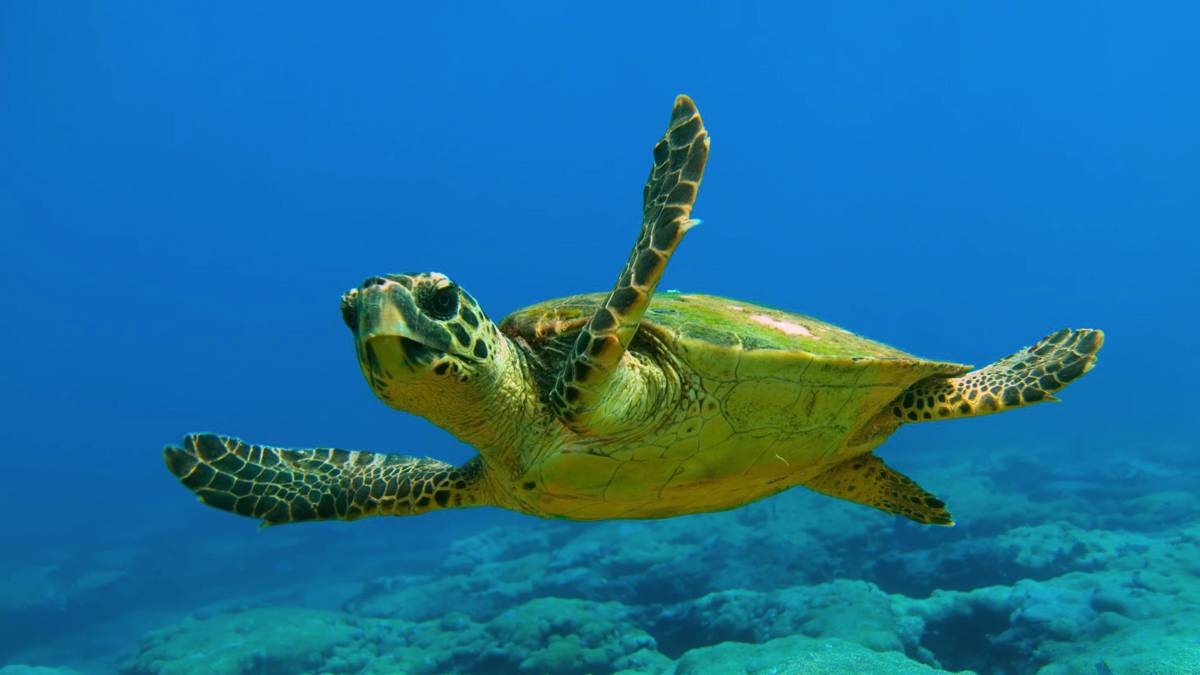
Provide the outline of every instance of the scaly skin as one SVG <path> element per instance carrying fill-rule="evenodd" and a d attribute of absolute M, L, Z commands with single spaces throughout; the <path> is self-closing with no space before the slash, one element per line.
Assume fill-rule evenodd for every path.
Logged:
<path fill-rule="evenodd" d="M 569 357 L 563 365 L 549 398 L 556 415 L 575 430 L 598 432 L 611 426 L 611 405 L 602 400 L 614 391 L 625 391 L 630 387 L 622 374 L 622 358 L 634 337 L 669 260 L 685 234 L 697 222 L 690 218 L 707 161 L 709 145 L 708 135 L 695 104 L 688 96 L 676 97 L 667 131 L 654 147 L 654 163 L 643 192 L 643 223 L 633 249 L 613 289 L 579 332 Z"/>
<path fill-rule="evenodd" d="M 477 459 L 460 468 L 435 460 L 331 449 L 297 451 L 247 444 L 235 439 L 209 434 L 196 434 L 186 437 L 181 447 L 170 447 L 164 452 L 168 466 L 202 502 L 220 509 L 261 520 L 266 525 L 322 519 L 352 520 L 371 515 L 417 515 L 436 508 L 468 507 L 487 501 L 480 493 L 482 465 Z"/>

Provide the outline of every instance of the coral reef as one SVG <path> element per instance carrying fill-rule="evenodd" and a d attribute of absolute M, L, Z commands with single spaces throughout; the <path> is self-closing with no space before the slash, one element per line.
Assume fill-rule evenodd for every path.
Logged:
<path fill-rule="evenodd" d="M 80 675 L 77 670 L 66 668 L 61 668 L 38 666 L 31 666 L 19 664 L 13 664 L 0 667 L 0 675 Z"/>
<path fill-rule="evenodd" d="M 772 640 L 761 644 L 725 643 L 688 652 L 670 672 L 674 675 L 702 675 L 714 673 L 742 673 L 762 675 L 828 675 L 832 673 L 887 673 L 891 675 L 932 675 L 945 672 L 913 661 L 896 652 L 877 652 L 853 642 L 837 639 L 818 640 L 803 636 L 792 636 Z"/>
<path fill-rule="evenodd" d="M 343 614 L 303 608 L 269 608 L 226 614 L 198 621 L 188 621 L 150 633 L 144 639 L 137 657 L 125 668 L 128 673 L 174 675 L 196 674 L 213 675 L 252 672 L 298 672 L 326 670 L 325 665 L 334 654 L 335 649 L 360 635 L 363 630 Z"/>
<path fill-rule="evenodd" d="M 1145 459 L 1136 468 L 1103 461 L 1067 477 L 1039 468 L 1024 455 L 993 455 L 973 464 L 932 462 L 919 470 L 925 482 L 955 506 L 958 528 L 925 528 L 799 490 L 736 511 L 659 521 L 578 524 L 525 519 L 458 538 L 411 566 L 386 575 L 388 548 L 369 548 L 363 558 L 385 558 L 375 568 L 308 579 L 290 586 L 257 578 L 266 593 L 244 592 L 164 628 L 150 631 L 120 666 L 125 674 L 174 673 L 326 672 L 331 673 L 724 673 L 949 672 L 1066 674 L 1079 672 L 1200 673 L 1200 502 L 1185 486 L 1199 477 L 1192 466 Z"/>

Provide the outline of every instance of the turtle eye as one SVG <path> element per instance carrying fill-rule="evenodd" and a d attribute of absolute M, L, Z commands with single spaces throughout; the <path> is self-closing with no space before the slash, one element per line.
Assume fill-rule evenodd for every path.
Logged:
<path fill-rule="evenodd" d="M 431 314 L 440 319 L 448 319 L 452 317 L 456 314 L 458 307 L 458 296 L 457 289 L 453 286 L 446 286 L 436 290 L 428 296 L 425 303 L 427 311 Z"/>

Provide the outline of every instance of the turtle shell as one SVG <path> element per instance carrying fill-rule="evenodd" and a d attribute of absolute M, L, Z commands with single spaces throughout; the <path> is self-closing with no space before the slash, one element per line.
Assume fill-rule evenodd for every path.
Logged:
<path fill-rule="evenodd" d="M 654 420 L 642 437 L 619 434 L 594 438 L 592 445 L 542 455 L 527 474 L 545 488 L 538 507 L 544 512 L 569 513 L 573 518 L 648 517 L 729 508 L 803 481 L 840 458 L 866 453 L 897 426 L 868 424 L 913 383 L 934 375 L 958 375 L 970 369 L 966 365 L 923 359 L 809 317 L 715 296 L 670 293 L 656 293 L 628 350 L 652 362 L 673 362 L 672 371 L 678 374 L 680 405 L 650 412 Z M 607 295 L 589 294 L 547 301 L 513 313 L 500 324 L 501 332 L 525 344 L 538 363 L 533 372 L 543 392 L 552 384 L 579 332 Z M 572 495 L 557 504 L 555 495 Z"/>
<path fill-rule="evenodd" d="M 703 380 L 708 391 L 717 395 L 738 430 L 774 427 L 785 418 L 787 427 L 802 425 L 816 417 L 852 431 L 915 382 L 933 375 L 958 375 L 971 370 L 969 365 L 924 359 L 808 316 L 714 296 L 668 292 L 655 294 L 630 348 L 633 353 L 666 351 Z M 570 344 L 607 296 L 601 292 L 551 300 L 522 309 L 506 317 L 499 328 L 508 335 L 519 338 L 542 355 L 547 377 L 556 375 Z M 780 402 L 795 401 L 799 392 L 807 392 L 813 404 L 797 408 Z M 827 409 L 838 405 L 838 413 Z"/>
<path fill-rule="evenodd" d="M 790 361 L 801 365 L 814 360 L 832 363 L 859 363 L 862 367 L 886 370 L 919 371 L 918 378 L 933 374 L 958 374 L 970 368 L 962 364 L 927 360 L 808 316 L 715 296 L 667 292 L 656 293 L 641 322 L 640 330 L 649 331 L 667 339 L 672 348 L 691 365 L 718 368 L 722 361 Z M 606 294 L 592 293 L 545 301 L 514 312 L 503 320 L 499 328 L 507 334 L 521 337 L 536 348 L 552 340 L 573 337 L 604 301 Z"/>

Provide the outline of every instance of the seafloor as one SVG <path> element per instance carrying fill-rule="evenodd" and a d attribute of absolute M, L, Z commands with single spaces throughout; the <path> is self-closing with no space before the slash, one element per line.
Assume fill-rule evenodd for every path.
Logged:
<path fill-rule="evenodd" d="M 343 528 L 372 527 L 369 537 L 332 541 L 317 554 L 304 542 L 332 530 L 280 527 L 233 542 L 169 532 L 170 551 L 122 541 L 81 561 L 65 553 L 51 562 L 7 562 L 0 606 L 24 645 L 7 653 L 2 674 L 63 672 L 180 673 L 824 673 L 1200 673 L 1200 473 L 1190 451 L 1129 447 L 1105 457 L 1030 448 L 947 463 L 931 457 L 903 463 L 905 469 L 949 502 L 960 525 L 952 529 L 923 527 L 800 490 L 730 512 L 650 522 L 559 523 L 514 516 L 500 525 L 453 541 L 413 533 L 407 523 L 334 525 Z M 447 529 L 472 512 L 438 514 Z"/>

